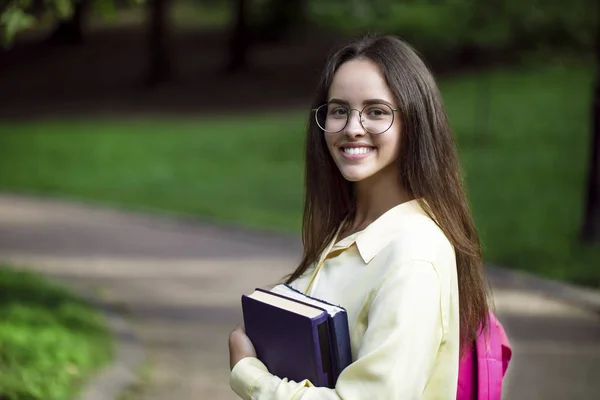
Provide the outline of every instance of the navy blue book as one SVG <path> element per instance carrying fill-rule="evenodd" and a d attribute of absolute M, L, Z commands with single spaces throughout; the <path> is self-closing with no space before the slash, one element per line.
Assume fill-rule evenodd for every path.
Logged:
<path fill-rule="evenodd" d="M 246 332 L 255 347 L 258 357 L 267 367 L 272 374 L 298 382 L 307 379 L 315 386 L 333 388 L 342 370 L 351 363 L 351 354 L 347 314 L 345 309 L 305 295 L 286 285 L 279 285 L 269 291 L 257 288 L 253 294 L 242 296 L 242 307 Z"/>

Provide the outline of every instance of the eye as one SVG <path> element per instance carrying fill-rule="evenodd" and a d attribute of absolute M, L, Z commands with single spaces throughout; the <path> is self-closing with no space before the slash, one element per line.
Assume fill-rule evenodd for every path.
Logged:
<path fill-rule="evenodd" d="M 366 114 L 367 118 L 377 119 L 389 116 L 392 112 L 390 108 L 386 105 L 374 105 L 367 108 L 364 113 Z"/>
<path fill-rule="evenodd" d="M 346 108 L 342 107 L 332 107 L 334 108 L 330 108 L 329 113 L 330 116 L 337 117 L 344 117 L 348 114 L 348 110 Z"/>
<path fill-rule="evenodd" d="M 389 114 L 389 112 L 383 109 L 379 108 L 373 108 L 375 109 L 370 109 L 368 110 L 368 114 L 369 116 L 378 117 L 384 116 Z"/>

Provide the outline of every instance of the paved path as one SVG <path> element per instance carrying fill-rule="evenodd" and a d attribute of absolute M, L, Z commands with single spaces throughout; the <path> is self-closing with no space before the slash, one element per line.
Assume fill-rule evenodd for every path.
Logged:
<path fill-rule="evenodd" d="M 77 205 L 0 195 L 0 258 L 67 280 L 96 294 L 109 303 L 126 306 L 149 354 L 152 378 L 136 400 L 163 400 L 167 398 L 181 400 L 218 400 L 235 399 L 228 386 L 227 336 L 241 320 L 239 295 L 256 287 L 273 283 L 292 270 L 300 256 L 300 245 L 295 240 L 156 217 L 149 217 Z M 506 400 L 555 400 L 594 399 L 600 391 L 600 320 L 598 316 L 520 288 L 500 276 L 491 276 L 498 315 L 505 325 L 514 348 L 515 356 L 505 384 Z"/>

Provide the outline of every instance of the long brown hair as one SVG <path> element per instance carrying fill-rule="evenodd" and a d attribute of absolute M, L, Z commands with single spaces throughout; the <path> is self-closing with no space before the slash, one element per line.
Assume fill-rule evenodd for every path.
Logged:
<path fill-rule="evenodd" d="M 329 57 L 312 104 L 312 109 L 328 102 L 328 93 L 334 74 L 343 63 L 358 58 L 366 58 L 377 64 L 399 105 L 402 124 L 401 146 L 397 166 L 401 186 L 420 201 L 420 205 L 438 224 L 454 247 L 456 256 L 459 294 L 461 350 L 465 350 L 475 339 L 480 329 L 486 326 L 488 307 L 486 285 L 484 281 L 481 248 L 463 187 L 457 152 L 439 90 L 431 73 L 421 59 L 409 45 L 398 38 L 387 36 L 369 36 L 351 43 L 343 47 Z M 288 284 L 302 275 L 319 257 L 333 237 L 338 227 L 348 213 L 352 212 L 354 205 L 353 185 L 342 177 L 327 148 L 323 133 L 311 114 L 308 124 L 305 157 L 305 200 L 302 230 L 304 251 L 302 260 L 296 270 L 285 279 Z"/>

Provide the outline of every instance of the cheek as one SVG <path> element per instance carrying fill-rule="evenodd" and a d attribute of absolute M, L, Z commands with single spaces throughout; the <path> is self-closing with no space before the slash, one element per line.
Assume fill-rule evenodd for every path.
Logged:
<path fill-rule="evenodd" d="M 399 156 L 400 150 L 400 140 L 399 135 L 395 134 L 394 135 L 384 136 L 382 137 L 375 143 L 378 147 L 380 152 L 380 156 L 387 159 L 391 158 L 395 159 Z"/>
<path fill-rule="evenodd" d="M 325 138 L 326 145 L 330 153 L 331 152 L 332 152 L 336 142 L 336 138 L 332 136 L 328 135 L 326 135 Z"/>

